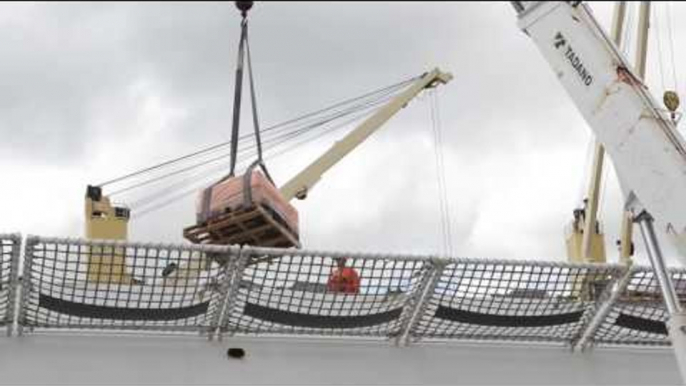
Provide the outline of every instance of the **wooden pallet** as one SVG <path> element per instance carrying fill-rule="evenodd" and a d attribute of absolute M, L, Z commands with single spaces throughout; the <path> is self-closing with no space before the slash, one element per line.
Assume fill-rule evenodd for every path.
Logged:
<path fill-rule="evenodd" d="M 185 228 L 183 237 L 196 244 L 245 245 L 288 248 L 293 247 L 299 248 L 300 244 L 297 235 L 287 227 L 284 221 L 269 207 L 262 205 L 255 205 L 250 207 L 230 210 L 203 223 Z"/>

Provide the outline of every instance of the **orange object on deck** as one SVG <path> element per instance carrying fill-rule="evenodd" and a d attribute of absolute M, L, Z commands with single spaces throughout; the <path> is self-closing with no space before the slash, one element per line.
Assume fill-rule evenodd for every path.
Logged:
<path fill-rule="evenodd" d="M 333 270 L 329 277 L 327 284 L 327 289 L 332 292 L 355 294 L 359 293 L 360 287 L 360 278 L 356 270 L 351 267 L 345 267 L 345 261 L 343 258 L 339 263 L 337 268 Z"/>

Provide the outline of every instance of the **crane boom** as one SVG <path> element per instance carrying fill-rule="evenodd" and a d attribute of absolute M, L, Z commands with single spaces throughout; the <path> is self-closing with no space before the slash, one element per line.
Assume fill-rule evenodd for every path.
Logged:
<path fill-rule="evenodd" d="M 512 2 L 519 18 L 519 26 L 535 43 L 613 162 L 627 203 L 627 208 L 639 224 L 646 243 L 646 249 L 662 292 L 669 315 L 667 327 L 682 377 L 686 380 L 686 314 L 683 310 L 663 258 L 653 227 L 653 217 L 661 230 L 671 235 L 681 255 L 682 261 L 686 260 L 686 144 L 667 113 L 661 109 L 599 24 L 588 7 L 579 1 L 571 2 Z"/>
<path fill-rule="evenodd" d="M 635 198 L 628 203 L 636 215 L 644 209 L 652 214 L 662 229 L 677 237 L 677 246 L 685 256 L 684 233 L 686 229 L 686 144 L 666 112 L 662 110 L 598 23 L 588 7 L 583 4 L 575 6 L 567 2 L 515 2 L 519 15 L 519 26 L 532 38 L 585 119 L 612 159 L 626 198 Z"/>
<path fill-rule="evenodd" d="M 441 71 L 437 68 L 420 77 L 406 90 L 389 102 L 348 134 L 342 139 L 338 141 L 328 150 L 307 167 L 280 188 L 281 194 L 289 201 L 296 197 L 301 199 L 305 197 L 322 176 L 327 171 L 363 142 L 423 90 L 441 84 L 446 84 L 452 79 L 452 75 Z"/>

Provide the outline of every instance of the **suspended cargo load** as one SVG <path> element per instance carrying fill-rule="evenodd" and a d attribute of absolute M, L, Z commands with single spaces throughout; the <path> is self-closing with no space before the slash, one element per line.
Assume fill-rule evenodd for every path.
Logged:
<path fill-rule="evenodd" d="M 298 216 L 296 209 L 288 202 L 274 185 L 262 157 L 262 150 L 253 76 L 248 41 L 247 12 L 252 6 L 252 2 L 237 2 L 236 4 L 242 15 L 241 30 L 236 76 L 231 139 L 230 173 L 217 183 L 200 192 L 196 214 L 196 225 L 184 229 L 184 237 L 193 243 L 206 244 L 231 244 L 273 247 L 299 247 Z M 243 71 L 244 62 L 246 62 L 249 75 L 250 97 L 257 152 L 257 159 L 250 165 L 242 176 L 235 176 L 238 149 Z"/>
<path fill-rule="evenodd" d="M 196 214 L 197 225 L 184 229 L 184 237 L 193 243 L 232 244 L 277 247 L 299 247 L 298 212 L 281 194 L 263 172 L 250 170 L 242 176 L 228 178 L 203 190 L 199 195 Z"/>

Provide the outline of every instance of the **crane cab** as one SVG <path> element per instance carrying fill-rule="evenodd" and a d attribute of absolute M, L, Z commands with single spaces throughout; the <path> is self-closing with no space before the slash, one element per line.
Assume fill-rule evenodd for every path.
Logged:
<path fill-rule="evenodd" d="M 87 239 L 111 240 L 126 240 L 128 235 L 128 224 L 130 217 L 130 210 L 126 207 L 113 205 L 108 197 L 103 195 L 100 187 L 88 185 L 85 200 L 86 224 L 86 235 Z M 124 249 L 113 246 L 91 245 L 89 251 L 87 273 L 88 281 L 92 283 L 114 283 L 129 284 L 133 281 L 131 275 L 127 273 Z"/>
<path fill-rule="evenodd" d="M 86 195 L 85 209 L 86 213 L 86 238 L 91 239 L 126 240 L 128 235 L 128 224 L 130 217 L 130 211 L 127 207 L 112 204 L 109 197 L 103 195 L 100 187 L 88 185 Z"/>
<path fill-rule="evenodd" d="M 227 178 L 201 191 L 198 197 L 196 212 L 196 225 L 184 228 L 184 237 L 191 242 L 199 244 L 230 244 L 288 248 L 300 246 L 297 210 L 283 197 L 279 191 L 265 175 L 258 170 L 249 169 L 243 176 Z"/>

